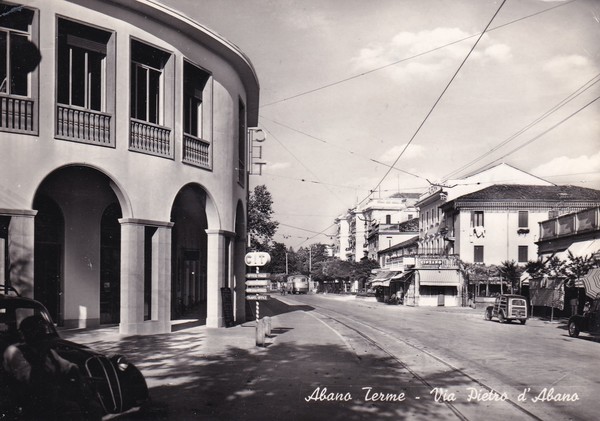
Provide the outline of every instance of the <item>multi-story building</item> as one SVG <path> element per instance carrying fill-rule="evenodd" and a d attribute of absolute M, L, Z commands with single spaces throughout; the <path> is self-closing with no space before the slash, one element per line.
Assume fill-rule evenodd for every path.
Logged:
<path fill-rule="evenodd" d="M 365 257 L 376 260 L 378 251 L 381 243 L 384 248 L 406 240 L 406 233 L 399 229 L 399 224 L 414 218 L 419 214 L 414 205 L 420 195 L 411 193 L 398 193 L 388 198 L 371 199 L 363 205 L 352 209 L 334 220 L 338 227 L 337 242 L 337 247 L 339 251 L 338 257 L 343 260 L 359 261 Z"/>
<path fill-rule="evenodd" d="M 466 194 L 474 192 L 496 184 L 514 184 L 548 186 L 553 184 L 504 163 L 460 179 L 446 181 L 442 183 L 432 185 L 429 190 L 422 195 L 416 205 L 419 210 L 420 218 L 419 254 L 434 254 L 443 255 L 456 253 L 452 237 L 448 235 L 448 228 L 445 224 L 446 218 L 443 207 L 446 203 Z"/>
<path fill-rule="evenodd" d="M 502 184 L 488 187 L 482 190 L 459 197 L 446 203 L 442 208 L 446 217 L 447 239 L 453 243 L 453 249 L 463 262 L 500 265 L 503 261 L 514 261 L 520 264 L 537 259 L 538 224 L 552 216 L 581 210 L 600 205 L 600 191 L 576 186 L 546 186 L 506 185 Z"/>
<path fill-rule="evenodd" d="M 87 326 L 118 322 L 122 333 L 168 332 L 171 319 L 186 309 L 198 307 L 208 326 L 218 327 L 224 324 L 221 288 L 228 287 L 233 291 L 233 313 L 239 322 L 245 318 L 244 289 L 248 151 L 248 128 L 258 124 L 259 83 L 251 62 L 238 48 L 207 28 L 169 8 L 155 2 L 124 0 L 28 0 L 1 4 L 0 37 L 2 60 L 0 71 L 0 273 L 4 282 L 45 303 L 57 321 L 66 326 Z"/>

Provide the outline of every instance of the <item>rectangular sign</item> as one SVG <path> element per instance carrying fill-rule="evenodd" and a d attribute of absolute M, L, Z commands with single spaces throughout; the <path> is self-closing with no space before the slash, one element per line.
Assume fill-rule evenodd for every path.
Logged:
<path fill-rule="evenodd" d="M 265 287 L 269 286 L 270 282 L 270 280 L 247 280 L 245 283 L 245 284 L 248 288 L 249 285 L 250 287 L 255 286 Z"/>
<path fill-rule="evenodd" d="M 246 293 L 265 293 L 269 292 L 267 288 L 265 287 L 247 287 L 246 289 Z"/>
<path fill-rule="evenodd" d="M 269 279 L 271 275 L 270 273 L 246 273 L 246 279 Z"/>
<path fill-rule="evenodd" d="M 247 295 L 246 298 L 247 300 L 254 301 L 260 301 L 267 300 L 271 297 L 268 295 Z"/>

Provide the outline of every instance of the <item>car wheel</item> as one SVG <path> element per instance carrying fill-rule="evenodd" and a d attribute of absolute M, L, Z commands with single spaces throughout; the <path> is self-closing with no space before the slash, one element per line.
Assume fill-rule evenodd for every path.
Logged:
<path fill-rule="evenodd" d="M 487 309 L 484 316 L 485 320 L 490 321 L 491 321 L 492 317 L 492 313 L 491 309 Z"/>
<path fill-rule="evenodd" d="M 520 322 L 523 326 L 524 325 L 526 324 L 526 319 L 521 319 Z"/>
<path fill-rule="evenodd" d="M 506 319 L 503 312 L 502 311 L 498 313 L 498 319 L 500 323 L 506 323 Z"/>
<path fill-rule="evenodd" d="M 575 321 L 571 321 L 568 326 L 568 332 L 570 337 L 578 337 L 580 332 L 580 331 Z"/>

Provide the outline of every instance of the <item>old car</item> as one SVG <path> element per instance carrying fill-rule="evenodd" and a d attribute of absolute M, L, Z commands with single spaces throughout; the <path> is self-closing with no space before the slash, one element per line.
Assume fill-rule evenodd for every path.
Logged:
<path fill-rule="evenodd" d="M 568 332 L 570 337 L 578 337 L 581 331 L 594 335 L 600 335 L 600 298 L 596 298 L 591 304 L 588 310 L 584 311 L 584 314 L 578 314 L 571 316 L 568 322 Z"/>
<path fill-rule="evenodd" d="M 38 315 L 48 321 L 47 342 L 61 357 L 77 365 L 84 379 L 91 389 L 91 393 L 97 400 L 105 415 L 121 413 L 143 405 L 149 398 L 148 388 L 144 377 L 138 368 L 131 363 L 123 355 L 107 355 L 97 352 L 86 346 L 62 339 L 55 328 L 50 315 L 44 305 L 35 300 L 19 296 L 15 291 L 8 293 L 8 287 L 0 286 L 0 356 L 2 356 L 7 347 L 21 341 L 18 329 L 22 321 L 29 316 Z M 15 382 L 0 364 L 0 419 L 18 419 L 22 409 L 18 407 L 17 399 L 12 395 L 11 385 Z"/>
<path fill-rule="evenodd" d="M 526 298 L 520 295 L 504 294 L 497 297 L 493 305 L 486 308 L 485 313 L 485 319 L 489 321 L 496 317 L 500 323 L 509 323 L 513 320 L 518 320 L 521 324 L 525 324 L 528 318 L 527 303 Z"/>

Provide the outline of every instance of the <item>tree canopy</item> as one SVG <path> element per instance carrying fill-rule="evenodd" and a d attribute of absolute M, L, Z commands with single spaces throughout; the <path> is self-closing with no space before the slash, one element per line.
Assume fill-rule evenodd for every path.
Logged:
<path fill-rule="evenodd" d="M 269 251 L 270 247 L 270 243 L 277 230 L 279 223 L 273 219 L 273 211 L 272 206 L 273 202 L 271 194 L 265 185 L 260 185 L 255 187 L 249 198 L 248 207 L 248 234 L 250 238 L 250 248 L 255 251 Z"/>

